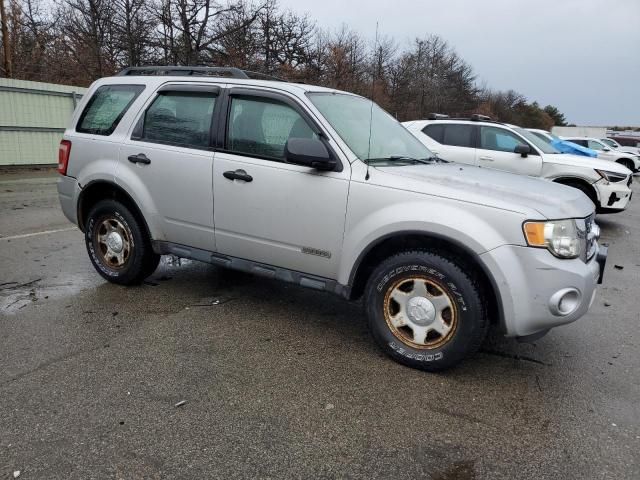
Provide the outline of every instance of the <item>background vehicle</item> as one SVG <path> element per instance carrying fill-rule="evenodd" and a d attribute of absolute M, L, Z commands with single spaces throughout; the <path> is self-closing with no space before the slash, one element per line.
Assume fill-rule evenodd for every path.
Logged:
<path fill-rule="evenodd" d="M 616 162 L 626 167 L 633 172 L 636 172 L 640 170 L 640 156 L 635 155 L 613 149 L 600 140 L 595 138 L 583 137 L 562 137 L 566 140 L 589 148 L 597 151 L 599 159 Z"/>
<path fill-rule="evenodd" d="M 622 152 L 629 153 L 636 156 L 640 155 L 640 148 L 636 147 L 631 147 L 622 145 L 612 138 L 601 138 L 600 140 L 605 144 L 609 146 L 610 148 L 618 150 Z"/>
<path fill-rule="evenodd" d="M 524 175 L 539 177 L 579 189 L 588 196 L 597 207 L 597 212 L 604 213 L 624 210 L 631 198 L 631 172 L 625 167 L 597 159 L 561 154 L 548 139 L 541 138 L 529 131 L 515 126 L 489 120 L 485 117 L 474 116 L 470 119 L 456 119 L 440 118 L 436 120 L 427 120 L 406 122 L 405 126 L 428 148 L 447 160 L 501 170 Z"/>
<path fill-rule="evenodd" d="M 616 141 L 616 142 L 624 147 L 628 147 L 637 148 L 640 150 L 640 133 L 634 136 L 630 135 L 616 134 L 609 137 L 610 138 Z"/>
<path fill-rule="evenodd" d="M 598 156 L 596 151 L 571 142 L 564 140 L 553 134 L 544 130 L 536 129 L 529 129 L 528 130 L 543 140 L 551 143 L 553 147 L 562 153 L 566 153 L 595 158 Z"/>
<path fill-rule="evenodd" d="M 507 335 L 532 340 L 556 326 L 577 320 L 588 310 L 603 272 L 606 249 L 598 246 L 592 204 L 578 191 L 532 178 L 442 162 L 392 117 L 370 101 L 356 95 L 320 87 L 252 79 L 247 73 L 236 69 L 196 67 L 140 67 L 95 82 L 82 100 L 60 145 L 58 191 L 63 212 L 84 231 L 88 254 L 97 271 L 111 282 L 128 285 L 139 282 L 155 269 L 160 254 L 170 253 L 342 295 L 350 299 L 363 297 L 371 331 L 382 350 L 401 363 L 426 370 L 440 370 L 454 365 L 478 349 L 492 321 Z"/>

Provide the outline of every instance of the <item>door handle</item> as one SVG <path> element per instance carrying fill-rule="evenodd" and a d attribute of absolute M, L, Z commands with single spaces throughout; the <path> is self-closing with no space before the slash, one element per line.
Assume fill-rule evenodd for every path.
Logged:
<path fill-rule="evenodd" d="M 231 171 L 227 171 L 223 173 L 224 177 L 230 180 L 241 180 L 247 182 L 251 182 L 253 179 L 253 177 L 246 173 L 247 172 L 241 169 L 237 169 L 239 170 Z"/>
<path fill-rule="evenodd" d="M 132 155 L 128 156 L 128 160 L 133 163 L 139 163 L 147 165 L 151 163 L 151 160 L 143 153 L 141 153 L 137 155 Z"/>
<path fill-rule="evenodd" d="M 487 156 L 482 156 L 478 158 L 481 160 L 488 161 L 494 161 L 493 157 Z"/>

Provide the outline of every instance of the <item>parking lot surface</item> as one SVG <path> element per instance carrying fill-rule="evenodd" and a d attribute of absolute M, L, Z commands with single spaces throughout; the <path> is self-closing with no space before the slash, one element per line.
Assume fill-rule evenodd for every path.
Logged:
<path fill-rule="evenodd" d="M 68 223 L 60 211 L 52 171 L 0 172 L 0 478 L 10 478 L 19 470 L 21 479 L 250 478 L 430 478 L 436 480 L 500 478 L 559 478 L 640 479 L 640 209 L 639 188 L 634 184 L 636 198 L 625 213 L 599 216 L 604 241 L 611 245 L 604 283 L 590 312 L 580 321 L 556 330 L 530 345 L 492 335 L 480 353 L 454 370 L 433 375 L 403 367 L 381 354 L 369 336 L 362 307 L 330 295 L 189 261 L 164 256 L 160 269 L 140 287 L 110 285 L 95 272 L 87 256 L 81 232 Z"/>

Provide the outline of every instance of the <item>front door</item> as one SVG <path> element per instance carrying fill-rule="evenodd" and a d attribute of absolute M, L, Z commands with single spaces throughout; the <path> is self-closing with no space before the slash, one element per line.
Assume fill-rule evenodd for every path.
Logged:
<path fill-rule="evenodd" d="M 540 176 L 542 169 L 542 158 L 535 149 L 524 140 L 514 133 L 503 128 L 491 126 L 480 126 L 480 138 L 479 147 L 476 152 L 478 165 L 484 167 L 493 168 L 523 175 L 536 176 Z M 520 144 L 525 144 L 529 145 L 532 152 L 525 157 L 513 151 Z"/>
<path fill-rule="evenodd" d="M 330 278 L 336 278 L 342 244 L 349 183 L 350 165 L 343 160 L 342 172 L 321 172 L 308 167 L 284 163 L 284 147 L 289 138 L 318 138 L 319 127 L 306 115 L 303 107 L 290 97 L 263 92 L 232 89 L 228 98 L 226 134 L 221 148 L 216 151 L 213 180 L 214 192 L 216 245 L 220 253 L 288 269 Z"/>
<path fill-rule="evenodd" d="M 214 153 L 211 145 L 212 119 L 220 88 L 212 85 L 200 86 L 192 85 L 168 85 L 162 88 L 140 114 L 134 130 L 122 147 L 119 168 L 129 172 L 120 172 L 119 176 L 139 184 L 130 186 L 141 196 L 141 207 L 147 210 L 144 215 L 154 215 L 164 234 L 166 241 L 207 250 L 215 250 L 213 214 L 212 174 Z"/>

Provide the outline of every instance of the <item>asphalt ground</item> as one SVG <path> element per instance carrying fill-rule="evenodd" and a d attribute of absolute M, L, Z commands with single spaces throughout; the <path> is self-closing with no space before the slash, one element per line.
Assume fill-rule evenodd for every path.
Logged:
<path fill-rule="evenodd" d="M 361 306 L 327 294 L 167 256 L 156 273 L 141 287 L 121 287 L 107 283 L 94 271 L 87 256 L 81 232 L 68 223 L 60 211 L 52 171 L 0 173 L 0 478 L 30 479 L 379 478 L 483 479 L 524 478 L 640 479 L 640 283 L 640 188 L 634 184 L 636 197 L 627 212 L 597 217 L 610 253 L 604 283 L 589 314 L 577 322 L 557 329 L 531 345 L 492 335 L 480 353 L 454 370 L 434 375 L 403 367 L 381 354 L 369 335 Z"/>

